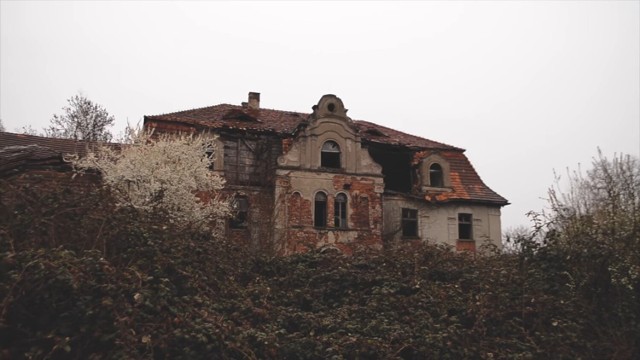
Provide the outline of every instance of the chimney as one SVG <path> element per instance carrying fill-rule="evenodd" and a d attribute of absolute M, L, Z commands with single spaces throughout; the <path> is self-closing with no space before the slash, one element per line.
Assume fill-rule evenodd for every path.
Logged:
<path fill-rule="evenodd" d="M 248 107 L 252 109 L 259 109 L 260 107 L 260 93 L 254 92 L 249 92 L 248 97 Z"/>

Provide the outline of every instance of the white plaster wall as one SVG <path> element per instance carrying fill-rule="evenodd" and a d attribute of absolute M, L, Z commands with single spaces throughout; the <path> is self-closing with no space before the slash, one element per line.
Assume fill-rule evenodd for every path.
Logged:
<path fill-rule="evenodd" d="M 477 204 L 431 204 L 419 199 L 415 199 L 398 195 L 384 195 L 383 204 L 384 227 L 383 234 L 384 241 L 402 241 L 401 222 L 401 208 L 410 208 L 418 210 L 418 234 L 421 240 L 436 243 L 443 243 L 455 246 L 458 239 L 458 213 L 470 213 L 473 217 L 473 239 L 478 247 L 486 241 L 490 241 L 495 245 L 501 248 L 501 236 L 500 207 Z"/>

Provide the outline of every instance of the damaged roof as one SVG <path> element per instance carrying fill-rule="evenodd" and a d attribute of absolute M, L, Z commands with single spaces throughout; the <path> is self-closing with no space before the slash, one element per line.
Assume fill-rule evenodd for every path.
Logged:
<path fill-rule="evenodd" d="M 438 154 L 448 162 L 450 167 L 449 172 L 452 192 L 428 192 L 424 195 L 426 200 L 432 202 L 467 201 L 471 200 L 477 202 L 497 204 L 503 206 L 509 204 L 507 200 L 485 185 L 466 156 L 461 152 L 446 151 Z"/>
<path fill-rule="evenodd" d="M 228 104 L 221 104 L 213 106 L 159 115 L 144 116 L 145 122 L 150 121 L 177 122 L 202 128 L 217 129 L 224 129 L 273 133 L 292 137 L 300 125 L 309 120 L 311 114 L 262 108 L 258 109 Z M 359 135 L 365 142 L 369 142 L 420 149 L 464 150 L 459 148 L 388 128 L 368 121 L 354 120 L 353 122 L 359 131 Z"/>
<path fill-rule="evenodd" d="M 412 151 L 432 150 L 448 160 L 450 167 L 451 191 L 444 192 L 440 191 L 425 194 L 425 200 L 433 202 L 469 201 L 501 205 L 507 205 L 508 201 L 485 185 L 467 158 L 463 153 L 464 149 L 406 133 L 363 120 L 352 120 L 358 130 L 358 134 L 365 144 L 373 145 L 377 144 L 402 148 Z M 145 124 L 162 122 L 174 124 L 178 123 L 199 129 L 234 130 L 272 134 L 287 137 L 294 137 L 297 129 L 310 121 L 312 114 L 255 107 L 246 104 L 240 105 L 223 104 L 177 112 L 144 117 Z"/>
<path fill-rule="evenodd" d="M 69 164 L 65 162 L 63 156 L 69 154 L 86 155 L 89 149 L 95 148 L 99 143 L 60 138 L 54 138 L 5 132 L 0 132 L 0 176 L 5 176 L 16 173 L 26 169 L 45 168 L 65 171 L 70 169 Z M 109 144 L 109 146 L 118 147 L 118 144 Z"/>

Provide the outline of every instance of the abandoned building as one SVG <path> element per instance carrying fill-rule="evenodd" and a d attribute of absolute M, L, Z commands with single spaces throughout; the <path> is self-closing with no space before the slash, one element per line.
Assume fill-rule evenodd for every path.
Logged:
<path fill-rule="evenodd" d="M 423 241 L 451 244 L 457 249 L 474 251 L 485 240 L 501 246 L 501 207 L 508 204 L 507 200 L 485 185 L 465 155 L 463 149 L 401 132 L 369 122 L 350 119 L 341 99 L 333 95 L 323 95 L 310 114 L 261 108 L 259 93 L 250 92 L 247 102 L 237 105 L 224 104 L 172 113 L 144 117 L 144 127 L 159 133 L 185 133 L 208 132 L 217 135 L 212 153 L 214 171 L 226 179 L 226 195 L 233 198 L 234 214 L 227 224 L 227 237 L 259 247 L 269 245 L 277 253 L 284 255 L 330 245 L 347 253 L 362 247 L 381 248 L 388 244 Z"/>

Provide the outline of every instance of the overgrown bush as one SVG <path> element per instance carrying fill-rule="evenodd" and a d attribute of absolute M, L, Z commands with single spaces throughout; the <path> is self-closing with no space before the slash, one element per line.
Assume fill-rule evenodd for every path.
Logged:
<path fill-rule="evenodd" d="M 330 251 L 317 251 L 280 258 L 262 257 L 202 231 L 174 228 L 162 220 L 163 213 L 140 212 L 115 205 L 110 193 L 100 189 L 76 198 L 57 188 L 50 194 L 30 193 L 28 189 L 12 188 L 11 196 L 25 200 L 18 204 L 5 202 L 0 219 L 0 344 L 2 357 L 45 359 L 65 358 L 304 359 L 461 359 L 544 359 L 625 359 L 640 358 L 640 305 L 638 289 L 632 270 L 637 262 L 631 240 L 594 228 L 593 220 L 571 218 L 571 227 L 563 227 L 562 217 L 548 217 L 539 221 L 538 233 L 520 234 L 516 251 L 504 254 L 488 248 L 477 254 L 457 253 L 445 245 L 426 244 L 344 256 Z"/>

